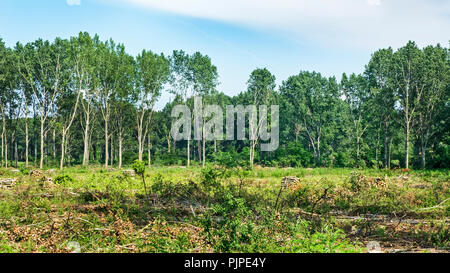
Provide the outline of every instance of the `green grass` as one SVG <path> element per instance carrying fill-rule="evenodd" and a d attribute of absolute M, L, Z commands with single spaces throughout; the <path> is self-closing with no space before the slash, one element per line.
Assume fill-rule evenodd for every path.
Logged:
<path fill-rule="evenodd" d="M 60 171 L 44 172 L 44 178 L 31 176 L 23 167 L 19 173 L 0 168 L 0 178 L 18 178 L 16 185 L 8 189 L 0 189 L 0 252 L 68 252 L 67 243 L 74 241 L 80 243 L 82 252 L 364 252 L 366 243 L 374 239 L 385 245 L 393 245 L 398 248 L 413 248 L 425 251 L 430 248 L 449 251 L 448 229 L 449 202 L 442 202 L 450 197 L 450 175 L 448 170 L 413 171 L 409 172 L 367 169 L 363 170 L 344 169 L 256 168 L 252 170 L 213 168 L 152 167 L 146 169 L 145 178 L 149 194 L 145 195 L 144 186 L 140 177 L 132 177 L 120 170 L 108 170 L 96 165 L 86 168 L 77 166 Z M 281 179 L 286 176 L 297 176 L 301 181 L 281 191 Z M 367 215 L 375 215 L 385 220 L 375 221 Z"/>

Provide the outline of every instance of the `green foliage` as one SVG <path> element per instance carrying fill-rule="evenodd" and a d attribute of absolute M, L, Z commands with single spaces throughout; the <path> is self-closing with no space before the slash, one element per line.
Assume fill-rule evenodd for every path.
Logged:
<path fill-rule="evenodd" d="M 275 153 L 277 160 L 273 160 L 273 165 L 281 167 L 298 167 L 309 166 L 314 163 L 314 158 L 311 152 L 305 150 L 301 144 L 297 143 L 289 143 L 287 147 L 282 147 L 278 149 Z"/>
<path fill-rule="evenodd" d="M 132 167 L 136 174 L 141 177 L 142 181 L 142 182 L 144 186 L 145 195 L 147 196 L 147 188 L 145 178 L 145 164 L 144 162 L 139 160 L 135 160 Z"/>
<path fill-rule="evenodd" d="M 223 195 L 219 203 L 214 206 L 209 214 L 204 218 L 201 221 L 204 231 L 217 252 L 226 252 L 243 251 L 245 248 L 245 244 L 250 243 L 255 234 L 253 224 L 247 220 L 250 215 L 250 210 L 245 204 L 245 200 L 235 197 L 229 192 Z"/>
<path fill-rule="evenodd" d="M 354 246 L 345 236 L 344 232 L 342 230 L 333 228 L 328 224 L 324 224 L 323 226 L 315 227 L 308 221 L 301 220 L 297 222 L 290 227 L 292 229 L 293 237 L 287 246 L 283 248 L 283 252 L 300 253 L 336 253 L 359 252 L 359 248 Z"/>
<path fill-rule="evenodd" d="M 436 152 L 432 158 L 431 163 L 432 166 L 436 168 L 444 168 L 449 169 L 450 167 L 450 144 L 443 143 L 439 143 L 437 147 Z M 447 139 L 450 139 L 450 137 L 447 137 Z"/>
<path fill-rule="evenodd" d="M 245 157 L 244 159 L 244 153 L 238 153 L 235 151 L 229 151 L 231 152 L 225 151 L 221 151 L 217 153 L 217 163 L 222 166 L 230 168 L 234 168 L 235 167 L 248 165 L 247 158 Z"/>
<path fill-rule="evenodd" d="M 68 241 L 78 240 L 87 251 L 119 251 L 180 252 L 204 251 L 231 252 L 333 252 L 362 251 L 347 238 L 377 236 L 386 241 L 401 235 L 390 222 L 383 226 L 367 218 L 354 221 L 355 232 L 342 231 L 342 219 L 331 219 L 330 213 L 348 216 L 375 214 L 398 219 L 398 215 L 434 223 L 414 230 L 399 221 L 399 225 L 407 229 L 403 238 L 415 244 L 448 248 L 448 227 L 438 223 L 450 214 L 448 199 L 450 195 L 448 170 L 435 171 L 399 170 L 402 166 L 448 168 L 450 160 L 449 135 L 449 49 L 438 45 L 421 49 L 413 41 L 395 51 L 391 47 L 374 52 L 362 75 L 343 75 L 340 83 L 317 72 L 303 71 L 284 80 L 277 91 L 275 76 L 266 68 L 252 70 L 247 90 L 232 98 L 216 91 L 219 73 L 209 56 L 196 52 L 190 55 L 182 51 L 174 51 L 171 57 L 145 50 L 135 58 L 127 53 L 124 45 L 81 34 L 68 40 L 58 38 L 51 42 L 40 39 L 8 49 L 0 38 L 0 106 L 5 135 L 8 149 L 17 144 L 17 156 L 11 152 L 8 164 L 20 170 L 0 169 L 0 177 L 13 182 L 0 190 L 0 252 L 48 251 L 61 252 Z M 206 102 L 222 105 L 280 105 L 280 149 L 269 153 L 259 151 L 260 141 L 227 141 L 207 142 L 204 159 L 201 143 L 182 141 L 174 142 L 170 135 L 172 108 L 180 103 L 192 108 L 192 95 L 202 95 Z M 30 166 L 54 165 L 56 160 L 44 160 L 51 149 L 49 133 L 55 132 L 54 146 L 62 148 L 61 165 L 91 162 L 83 167 L 72 167 L 53 180 L 58 186 L 43 182 L 47 177 L 36 180 L 24 166 L 26 147 L 38 150 L 28 158 Z M 120 146 L 123 165 L 131 164 L 138 177 L 120 175 L 113 169 L 109 171 L 108 151 L 114 152 L 113 165 L 118 163 L 116 151 Z M 152 110 L 166 84 L 177 97 L 161 111 Z M 301 181 L 285 189 L 280 189 L 280 180 L 286 176 L 297 176 Z M 150 156 L 142 154 L 148 144 L 154 166 L 146 173 L 146 162 Z M 214 158 L 219 166 L 196 169 L 201 164 L 199 158 L 210 163 Z M 188 156 L 191 160 L 189 168 L 165 167 L 169 165 L 188 165 Z M 33 108 L 33 114 L 14 110 Z M 146 179 L 151 182 L 151 196 L 147 191 Z M 340 167 L 308 169 L 302 167 Z M 25 145 L 25 127 L 29 138 Z M 106 168 L 97 168 L 101 161 Z M 358 168 L 357 172 L 344 168 Z"/>
<path fill-rule="evenodd" d="M 73 182 L 73 178 L 67 174 L 63 174 L 65 175 L 60 175 L 55 178 L 54 181 L 56 184 L 60 184 L 65 185 L 70 183 Z"/>
<path fill-rule="evenodd" d="M 145 173 L 145 162 L 139 160 L 135 160 L 132 167 L 136 174 L 142 177 L 144 177 Z"/>
<path fill-rule="evenodd" d="M 153 168 L 145 177 L 151 179 L 151 194 L 143 197 L 140 193 L 144 186 L 139 176 L 124 178 L 116 172 L 100 171 L 105 168 L 68 168 L 64 174 L 57 177 L 58 188 L 38 184 L 31 176 L 19 174 L 19 187 L 0 190 L 0 251 L 13 252 L 33 251 L 44 252 L 64 252 L 68 242 L 76 241 L 81 244 L 83 252 L 185 252 L 308 252 L 364 252 L 361 242 L 367 239 L 396 244 L 399 238 L 424 248 L 437 247 L 445 250 L 448 246 L 448 228 L 442 220 L 449 215 L 448 202 L 444 202 L 450 194 L 448 171 L 411 171 L 408 176 L 399 171 L 368 169 L 353 170 L 320 168 L 311 170 L 302 169 L 238 168 L 229 170 L 220 168 Z M 274 206 L 280 187 L 280 181 L 285 176 L 299 176 L 301 181 L 283 190 L 277 211 Z M 408 225 L 411 219 L 421 224 Z M 8 221 L 14 221 L 15 225 L 7 225 Z M 10 172 L 3 172 L 3 176 L 9 176 Z M 352 220 L 341 216 L 351 216 Z M 399 223 L 399 217 L 405 217 Z"/>
<path fill-rule="evenodd" d="M 397 167 L 397 168 L 400 167 L 400 161 L 398 160 L 392 160 L 391 162 L 392 166 Z"/>
<path fill-rule="evenodd" d="M 25 175 L 29 175 L 30 174 L 30 170 L 24 167 L 25 166 L 20 166 L 19 170 L 20 170 L 21 173 Z"/>
<path fill-rule="evenodd" d="M 200 185 L 205 191 L 210 192 L 216 192 L 221 191 L 223 190 L 223 186 L 221 183 L 223 178 L 225 178 L 230 175 L 226 168 L 225 170 L 224 168 L 218 168 L 209 167 L 202 169 L 201 174 Z"/>

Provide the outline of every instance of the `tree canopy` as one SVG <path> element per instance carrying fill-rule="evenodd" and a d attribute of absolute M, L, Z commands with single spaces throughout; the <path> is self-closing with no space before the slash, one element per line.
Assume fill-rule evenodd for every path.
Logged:
<path fill-rule="evenodd" d="M 17 165 L 20 160 L 42 168 L 55 165 L 61 168 L 70 164 L 102 164 L 106 167 L 128 165 L 136 161 L 167 165 L 213 164 L 232 165 L 300 166 L 341 167 L 393 167 L 448 168 L 450 160 L 449 132 L 450 100 L 450 60 L 449 49 L 438 44 L 420 48 L 412 41 L 397 50 L 388 48 L 375 51 L 361 74 L 343 74 L 339 81 L 334 77 L 325 77 L 318 72 L 304 71 L 290 77 L 277 86 L 274 75 L 266 68 L 258 68 L 251 72 L 246 89 L 235 96 L 229 96 L 217 90 L 219 83 L 218 70 L 209 56 L 196 52 L 192 54 L 177 49 L 169 56 L 146 49 L 136 56 L 128 54 L 125 46 L 112 40 L 101 41 L 98 36 L 82 33 L 69 39 L 56 38 L 53 42 L 40 39 L 23 45 L 18 42 L 14 48 L 8 48 L 0 38 L 0 107 L 1 129 L 1 166 Z M 169 133 L 172 125 L 171 111 L 176 104 L 183 104 L 193 111 L 195 96 L 203 96 L 204 104 L 231 105 L 255 105 L 280 106 L 280 149 L 270 152 L 261 151 L 256 143 L 264 141 L 257 136 L 241 141 L 236 140 L 216 141 L 211 146 L 208 139 L 174 141 Z M 175 97 L 161 110 L 154 109 L 158 99 L 169 94 Z M 200 125 L 205 131 L 205 119 Z"/>

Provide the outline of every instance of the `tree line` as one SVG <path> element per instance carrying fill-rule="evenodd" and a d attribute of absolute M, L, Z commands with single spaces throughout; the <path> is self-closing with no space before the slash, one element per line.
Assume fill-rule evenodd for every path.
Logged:
<path fill-rule="evenodd" d="M 449 49 L 440 45 L 419 48 L 413 41 L 398 49 L 386 48 L 373 53 L 362 74 L 343 74 L 339 82 L 335 77 L 325 77 L 319 73 L 304 71 L 290 77 L 277 86 L 274 75 L 266 68 L 255 69 L 249 77 L 246 90 L 232 97 L 217 91 L 219 75 L 210 58 L 198 52 L 190 54 L 178 49 L 168 56 L 144 50 L 135 57 L 127 53 L 124 46 L 111 40 L 101 41 L 98 36 L 81 33 L 69 39 L 56 38 L 53 42 L 40 39 L 24 45 L 20 43 L 8 49 L 0 38 L 0 102 L 1 134 L 1 167 L 19 166 L 19 162 L 37 167 L 56 166 L 100 164 L 121 167 L 137 159 L 149 163 L 186 165 L 211 163 L 229 166 L 255 164 L 284 167 L 395 167 L 448 168 L 450 160 L 449 136 L 450 85 L 449 76 L 450 60 Z M 280 148 L 272 152 L 261 152 L 256 144 L 261 140 L 234 141 L 200 140 L 173 141 L 170 133 L 172 122 L 171 111 L 175 105 L 184 104 L 193 109 L 195 96 L 201 96 L 205 104 L 228 105 L 280 105 Z M 174 99 L 158 112 L 154 105 L 168 92 L 174 94 Z"/>

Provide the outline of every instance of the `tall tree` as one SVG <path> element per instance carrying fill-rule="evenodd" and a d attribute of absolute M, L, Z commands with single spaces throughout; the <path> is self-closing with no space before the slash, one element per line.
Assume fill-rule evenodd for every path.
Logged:
<path fill-rule="evenodd" d="M 68 124 L 65 126 L 67 134 L 74 120 L 78 108 L 80 108 L 80 113 L 79 118 L 82 129 L 83 145 L 83 158 L 82 163 L 85 167 L 89 161 L 89 154 L 91 126 L 92 126 L 94 119 L 93 115 L 95 108 L 93 104 L 96 87 L 98 83 L 95 71 L 95 45 L 98 44 L 98 36 L 91 38 L 88 33 L 81 33 L 76 37 L 71 37 L 71 61 L 70 66 L 72 67 L 71 82 L 71 95 L 75 94 L 75 104 L 72 104 L 72 115 L 69 114 L 68 119 Z M 64 162 L 63 155 L 61 159 L 62 165 Z"/>
<path fill-rule="evenodd" d="M 360 75 L 351 74 L 348 78 L 344 72 L 341 82 L 341 88 L 344 99 L 347 104 L 348 114 L 351 124 L 349 127 L 348 135 L 354 139 L 354 143 L 356 147 L 356 164 L 360 164 L 361 156 L 360 158 L 361 146 L 363 140 L 363 136 L 368 128 L 370 123 L 370 117 L 369 113 L 371 110 L 371 102 L 372 96 L 368 89 L 368 85 L 366 79 Z"/>
<path fill-rule="evenodd" d="M 168 59 L 162 54 L 160 55 L 145 50 L 136 57 L 136 85 L 137 89 L 134 95 L 137 108 L 136 118 L 138 147 L 138 157 L 141 162 L 142 161 L 145 141 L 146 136 L 148 135 L 149 125 L 152 117 L 155 104 L 161 95 L 161 92 L 164 85 L 168 80 L 170 75 L 170 67 Z"/>
<path fill-rule="evenodd" d="M 374 134 L 379 134 L 380 127 L 378 124 L 382 125 L 384 137 L 384 165 L 386 168 L 390 168 L 390 157 L 391 145 L 395 128 L 396 116 L 397 114 L 395 108 L 396 99 L 392 82 L 393 64 L 393 50 L 389 48 L 387 49 L 381 49 L 373 54 L 365 70 L 365 77 L 367 77 L 371 91 L 375 97 L 373 103 L 373 111 L 371 115 L 373 117 L 371 125 L 374 129 Z M 378 147 L 376 144 L 376 149 L 378 152 Z"/>
<path fill-rule="evenodd" d="M 276 78 L 268 69 L 265 68 L 261 69 L 255 69 L 251 74 L 249 79 L 247 83 L 247 94 L 249 101 L 252 105 L 256 107 L 257 111 L 259 110 L 259 106 L 264 105 L 268 106 L 272 104 L 275 100 L 275 96 L 274 94 L 276 85 L 275 82 Z M 256 127 L 252 128 L 249 128 L 249 133 L 250 147 L 249 158 L 250 166 L 253 167 L 255 156 L 256 145 L 257 145 L 260 138 L 263 124 L 261 117 L 259 120 L 253 116 L 257 113 L 253 112 L 250 115 L 249 119 L 255 121 L 256 119 Z"/>
<path fill-rule="evenodd" d="M 113 107 L 114 111 L 113 115 L 114 125 L 116 127 L 118 147 L 118 167 L 122 169 L 123 161 L 123 155 L 125 136 L 131 135 L 130 131 L 135 128 L 127 125 L 135 123 L 135 107 L 133 106 L 131 97 L 133 88 L 134 81 L 132 72 L 129 73 L 129 78 L 125 80 L 116 94 Z"/>
<path fill-rule="evenodd" d="M 193 86 L 194 96 L 200 96 L 206 99 L 209 96 L 216 92 L 216 87 L 218 84 L 218 75 L 217 68 L 213 65 L 209 56 L 196 52 L 190 57 L 188 71 L 190 74 L 190 79 L 192 80 Z M 201 158 L 203 168 L 206 164 L 206 143 L 205 122 L 204 117 L 202 117 L 201 128 L 202 139 L 202 143 L 198 142 L 199 151 L 203 152 L 199 154 L 199 158 Z M 202 114 L 204 109 L 201 109 Z"/>
<path fill-rule="evenodd" d="M 100 64 L 96 68 L 99 85 L 97 89 L 97 95 L 96 97 L 104 124 L 104 133 L 105 149 L 104 166 L 108 168 L 109 160 L 110 120 L 111 118 L 113 101 L 116 97 L 115 94 L 120 88 L 120 86 L 124 84 L 125 79 L 129 78 L 131 57 L 125 52 L 125 47 L 120 44 L 118 45 L 111 39 L 104 43 L 98 43 L 96 55 L 97 57 L 97 63 Z"/>
<path fill-rule="evenodd" d="M 79 82 L 82 86 L 82 97 L 80 101 L 81 109 L 80 123 L 82 128 L 83 146 L 83 156 L 82 165 L 86 167 L 89 163 L 91 142 L 92 130 L 96 120 L 95 110 L 97 110 L 97 106 L 95 103 L 98 92 L 99 81 L 96 70 L 97 48 L 101 42 L 99 41 L 99 37 L 96 35 L 92 40 L 88 35 L 80 34 L 79 38 L 81 48 L 80 51 L 80 70 L 83 81 Z"/>
<path fill-rule="evenodd" d="M 309 144 L 312 147 L 317 166 L 321 165 L 322 146 L 324 136 L 328 136 L 332 134 L 333 125 L 335 120 L 338 96 L 338 85 L 334 78 L 323 78 L 320 73 L 312 72 L 301 72 L 299 75 L 290 77 L 287 81 L 285 81 L 280 89 L 281 94 L 289 99 L 297 111 L 297 118 L 302 122 L 302 129 L 306 134 Z"/>
<path fill-rule="evenodd" d="M 54 106 L 58 96 L 61 94 L 64 84 L 62 80 L 63 73 L 64 52 L 59 39 L 55 39 L 55 43 L 51 44 L 50 42 L 40 39 L 23 47 L 24 52 L 21 56 L 19 68 L 22 67 L 21 74 L 25 83 L 27 83 L 31 90 L 33 95 L 33 99 L 36 103 L 37 109 L 40 115 L 40 161 L 39 166 L 42 170 L 44 162 L 44 150 L 45 136 L 50 126 L 47 123 L 49 117 L 49 113 L 54 110 Z"/>
<path fill-rule="evenodd" d="M 410 146 L 410 136 L 413 119 L 417 113 L 422 96 L 425 89 L 425 84 L 423 78 L 425 74 L 424 69 L 424 53 L 419 49 L 415 43 L 410 41 L 407 45 L 401 48 L 393 54 L 394 62 L 393 68 L 395 73 L 393 76 L 394 84 L 401 107 L 403 115 L 403 122 L 405 133 L 405 168 L 409 168 Z"/>
<path fill-rule="evenodd" d="M 417 103 L 417 114 L 414 118 L 414 125 L 416 136 L 418 140 L 420 159 L 420 164 L 422 168 L 426 168 L 426 154 L 430 139 L 438 131 L 441 121 L 448 122 L 450 115 L 443 110 L 446 101 L 444 100 L 449 97 L 450 79 L 450 59 L 449 50 L 441 47 L 438 43 L 437 47 L 429 46 L 423 49 L 424 55 L 424 59 L 422 65 L 424 66 L 423 73 L 423 85 L 423 91 L 419 95 Z"/>
<path fill-rule="evenodd" d="M 187 106 L 188 96 L 193 96 L 192 85 L 192 79 L 189 68 L 189 60 L 190 56 L 181 50 L 174 50 L 170 58 L 171 75 L 170 80 L 171 86 L 170 92 L 174 94 L 178 97 L 182 99 L 183 103 Z M 187 166 L 190 167 L 190 147 L 191 135 L 188 135 L 187 144 L 187 150 L 186 154 L 187 160 Z"/>
<path fill-rule="evenodd" d="M 66 47 L 70 57 L 67 64 L 71 72 L 69 75 L 69 85 L 63 94 L 60 99 L 60 115 L 62 118 L 61 141 L 61 148 L 60 169 L 63 169 L 65 157 L 66 143 L 68 133 L 76 117 L 82 95 L 86 93 L 89 88 L 91 88 L 91 84 L 93 71 L 92 70 L 91 59 L 93 56 L 93 41 L 88 33 L 80 33 L 78 37 L 72 37 L 69 44 Z"/>
<path fill-rule="evenodd" d="M 5 151 L 6 121 L 5 110 L 6 104 L 6 97 L 8 93 L 9 77 L 9 73 L 10 67 L 9 69 L 7 58 L 8 60 L 8 51 L 2 39 L 0 39 L 0 107 L 2 122 L 1 145 L 1 166 L 4 166 L 4 163 L 7 164 L 5 160 Z"/>
<path fill-rule="evenodd" d="M 0 42 L 0 59 L 1 57 L 0 66 L 0 107 L 2 122 L 2 131 L 1 135 L 2 141 L 2 161 L 7 168 L 8 164 L 8 149 L 11 148 L 11 156 L 12 158 L 14 145 L 17 147 L 16 131 L 17 127 L 17 121 L 21 113 L 22 102 L 21 101 L 22 97 L 19 92 L 19 81 L 16 67 L 17 61 L 17 55 L 15 51 L 5 47 L 1 39 Z M 7 134 L 8 134 L 7 128 L 10 128 L 11 137 L 8 142 Z M 6 125 L 9 120 L 9 126 Z"/>

